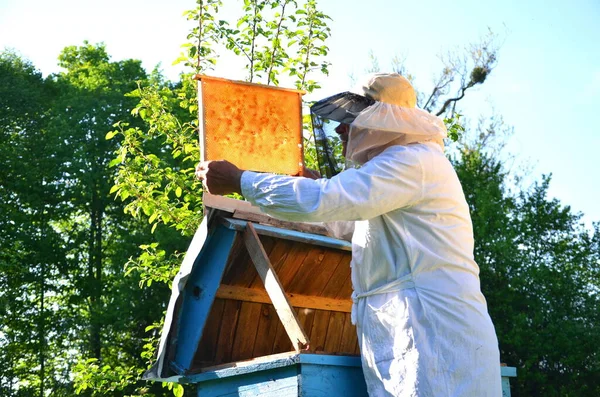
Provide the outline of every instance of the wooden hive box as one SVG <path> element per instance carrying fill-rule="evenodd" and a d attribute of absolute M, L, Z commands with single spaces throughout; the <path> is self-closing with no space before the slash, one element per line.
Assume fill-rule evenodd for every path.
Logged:
<path fill-rule="evenodd" d="M 350 275 L 351 243 L 327 236 L 324 228 L 320 225 L 283 222 L 267 217 L 245 202 L 205 194 L 205 205 L 210 208 L 183 262 L 181 278 L 175 280 L 157 364 L 146 375 L 147 379 L 197 383 L 199 396 L 244 395 L 310 396 L 325 395 L 366 396 L 366 387 L 362 374 L 356 330 L 350 319 L 352 289 Z"/>

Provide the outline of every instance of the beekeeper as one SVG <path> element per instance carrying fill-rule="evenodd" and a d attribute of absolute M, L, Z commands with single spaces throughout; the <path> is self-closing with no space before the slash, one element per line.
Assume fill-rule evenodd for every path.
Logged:
<path fill-rule="evenodd" d="M 313 179 L 243 171 L 225 160 L 199 163 L 196 174 L 212 194 L 240 193 L 250 202 L 271 216 L 285 220 L 315 222 L 354 221 L 352 244 L 353 321 L 356 325 L 364 375 L 370 396 L 465 396 L 469 397 L 502 396 L 498 341 L 480 288 L 479 269 L 473 258 L 474 241 L 469 209 L 455 171 L 443 152 L 443 140 L 446 136 L 445 126 L 440 119 L 416 107 L 416 95 L 410 83 L 399 74 L 375 74 L 367 77 L 355 92 L 341 93 L 317 104 L 321 115 L 342 123 L 336 129 L 343 143 L 346 158 L 358 167 L 348 169 L 328 179 Z"/>

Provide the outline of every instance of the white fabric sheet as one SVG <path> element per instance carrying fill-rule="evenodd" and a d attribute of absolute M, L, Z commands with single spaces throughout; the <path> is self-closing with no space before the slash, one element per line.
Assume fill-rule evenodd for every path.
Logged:
<path fill-rule="evenodd" d="M 330 180 L 321 180 L 244 172 L 242 179 L 242 191 L 246 199 L 270 215 L 284 220 L 310 222 L 354 221 L 352 272 L 354 295 L 353 317 L 356 321 L 365 377 L 370 396 L 460 396 L 501 397 L 500 361 L 495 331 L 487 311 L 486 301 L 480 290 L 479 269 L 473 258 L 473 236 L 469 210 L 456 174 L 437 143 L 427 142 L 389 147 L 359 168 L 346 170 Z"/>

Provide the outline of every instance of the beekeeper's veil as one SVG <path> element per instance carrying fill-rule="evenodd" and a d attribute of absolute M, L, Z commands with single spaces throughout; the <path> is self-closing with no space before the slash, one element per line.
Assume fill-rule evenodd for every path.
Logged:
<path fill-rule="evenodd" d="M 423 110 L 416 108 L 416 94 L 408 80 L 396 73 L 379 73 L 366 76 L 352 92 L 345 92 L 320 100 L 311 106 L 311 113 L 314 134 L 321 175 L 330 177 L 340 172 L 343 168 L 343 162 L 339 161 L 341 146 L 334 128 L 340 123 L 350 124 L 346 155 L 346 161 L 361 165 L 391 145 L 405 145 L 418 142 L 434 141 L 443 147 L 443 140 L 447 135 L 446 127 L 441 119 Z"/>

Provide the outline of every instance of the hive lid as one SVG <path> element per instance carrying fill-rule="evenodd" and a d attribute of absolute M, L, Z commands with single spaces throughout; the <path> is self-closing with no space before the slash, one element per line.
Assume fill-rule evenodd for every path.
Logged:
<path fill-rule="evenodd" d="M 303 168 L 302 107 L 302 91 L 225 79 L 203 75 L 197 75 L 198 84 L 200 148 L 205 160 L 225 159 L 246 170 L 293 175 L 299 175 Z"/>

